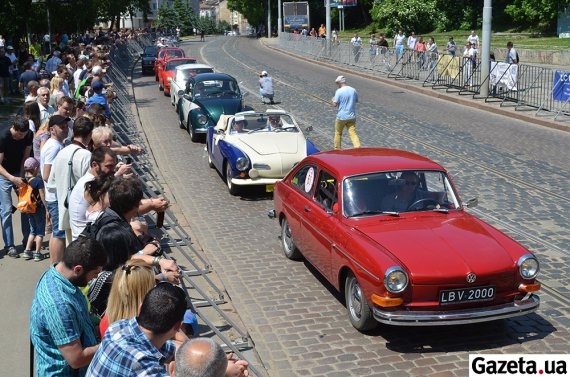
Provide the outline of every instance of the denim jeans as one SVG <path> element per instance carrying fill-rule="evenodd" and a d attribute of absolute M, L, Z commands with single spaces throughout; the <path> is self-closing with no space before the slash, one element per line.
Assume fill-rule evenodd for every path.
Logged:
<path fill-rule="evenodd" d="M 3 176 L 0 176 L 0 215 L 2 223 L 2 232 L 4 243 L 6 248 L 15 246 L 14 243 L 14 237 L 12 223 L 12 190 L 14 186 L 10 181 Z M 27 217 L 22 213 L 21 220 L 21 226 L 23 237 L 26 241 L 29 234 L 29 223 Z"/>

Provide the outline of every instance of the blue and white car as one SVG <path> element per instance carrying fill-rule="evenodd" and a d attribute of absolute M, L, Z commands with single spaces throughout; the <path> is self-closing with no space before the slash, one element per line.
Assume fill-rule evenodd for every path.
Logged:
<path fill-rule="evenodd" d="M 265 112 L 246 111 L 230 115 L 222 115 L 216 126 L 208 128 L 206 141 L 209 165 L 219 171 L 225 180 L 230 194 L 238 195 L 241 189 L 247 186 L 265 186 L 266 192 L 272 192 L 275 183 L 280 180 L 298 163 L 307 156 L 319 152 L 314 143 L 307 139 L 292 116 L 284 111 L 278 110 L 269 110 Z"/>

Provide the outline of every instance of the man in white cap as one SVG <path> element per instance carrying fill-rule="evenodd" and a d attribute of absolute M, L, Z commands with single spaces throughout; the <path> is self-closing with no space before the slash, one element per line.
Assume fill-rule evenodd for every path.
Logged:
<path fill-rule="evenodd" d="M 340 74 L 335 81 L 338 87 L 332 100 L 332 106 L 338 109 L 335 125 L 334 149 L 341 149 L 342 132 L 346 126 L 354 148 L 360 148 L 360 141 L 355 129 L 356 125 L 356 105 L 358 101 L 358 94 L 354 88 L 346 84 L 346 78 Z"/>
<path fill-rule="evenodd" d="M 269 76 L 267 71 L 261 71 L 259 82 L 260 86 L 260 91 L 261 101 L 265 104 L 264 98 L 270 99 L 270 104 L 274 105 L 274 99 L 273 101 L 274 95 L 273 82 L 271 77 Z"/>

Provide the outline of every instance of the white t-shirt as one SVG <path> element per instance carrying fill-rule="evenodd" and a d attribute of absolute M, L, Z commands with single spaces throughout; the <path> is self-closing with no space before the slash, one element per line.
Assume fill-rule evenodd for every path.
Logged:
<path fill-rule="evenodd" d="M 43 177 L 44 168 L 45 164 L 52 165 L 50 176 L 53 171 L 53 164 L 56 158 L 59 153 L 64 147 L 63 143 L 60 142 L 52 137 L 50 137 L 45 143 L 41 150 L 40 159 L 40 170 Z M 45 197 L 47 202 L 53 202 L 57 201 L 56 190 L 55 185 L 51 187 L 45 181 Z"/>
<path fill-rule="evenodd" d="M 405 36 L 404 34 L 400 35 L 401 34 L 397 34 L 394 39 L 396 47 L 397 46 L 402 45 L 404 44 Z"/>
<path fill-rule="evenodd" d="M 57 197 L 59 212 L 59 230 L 66 230 L 70 229 L 68 209 L 64 205 L 68 193 L 69 181 L 69 162 L 73 154 L 71 185 L 75 185 L 78 180 L 86 174 L 89 169 L 89 164 L 91 156 L 91 152 L 74 144 L 71 144 L 63 149 L 57 156 L 53 164 L 48 183 L 49 186 L 56 186 Z M 72 153 L 77 150 L 75 154 Z"/>
<path fill-rule="evenodd" d="M 35 124 L 33 120 L 29 119 L 29 129 L 33 132 L 35 133 L 36 132 L 36 128 Z"/>
<path fill-rule="evenodd" d="M 86 183 L 91 181 L 96 177 L 88 171 L 85 175 L 78 180 L 73 189 L 69 199 L 69 218 L 72 235 L 72 239 L 75 240 L 82 232 L 89 221 L 86 214 L 89 205 L 84 196 L 85 188 Z"/>
<path fill-rule="evenodd" d="M 409 49 L 415 49 L 415 47 L 417 39 L 415 36 L 409 36 L 407 41 L 407 45 Z"/>
<path fill-rule="evenodd" d="M 351 44 L 356 47 L 360 47 L 362 45 L 362 41 L 360 37 L 353 37 L 351 40 Z"/>
<path fill-rule="evenodd" d="M 467 39 L 467 41 L 471 43 L 474 49 L 477 49 L 479 45 L 479 38 L 476 34 L 475 36 L 470 35 Z"/>

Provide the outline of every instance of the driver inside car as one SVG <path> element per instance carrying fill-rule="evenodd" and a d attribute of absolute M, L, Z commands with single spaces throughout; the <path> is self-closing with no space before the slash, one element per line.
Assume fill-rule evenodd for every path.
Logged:
<path fill-rule="evenodd" d="M 247 125 L 247 121 L 242 117 L 236 117 L 232 125 L 231 133 L 241 133 L 248 132 L 243 129 L 245 129 Z"/>
<path fill-rule="evenodd" d="M 268 118 L 268 129 L 269 131 L 273 131 L 279 129 L 283 129 L 283 125 L 281 121 L 281 117 L 277 115 L 270 115 Z"/>
<path fill-rule="evenodd" d="M 414 172 L 408 171 L 402 173 L 399 179 L 402 183 L 398 188 L 396 192 L 392 194 L 390 194 L 383 198 L 382 203 L 382 210 L 386 211 L 403 212 L 408 211 L 413 204 L 423 198 L 418 194 L 419 178 Z"/>

